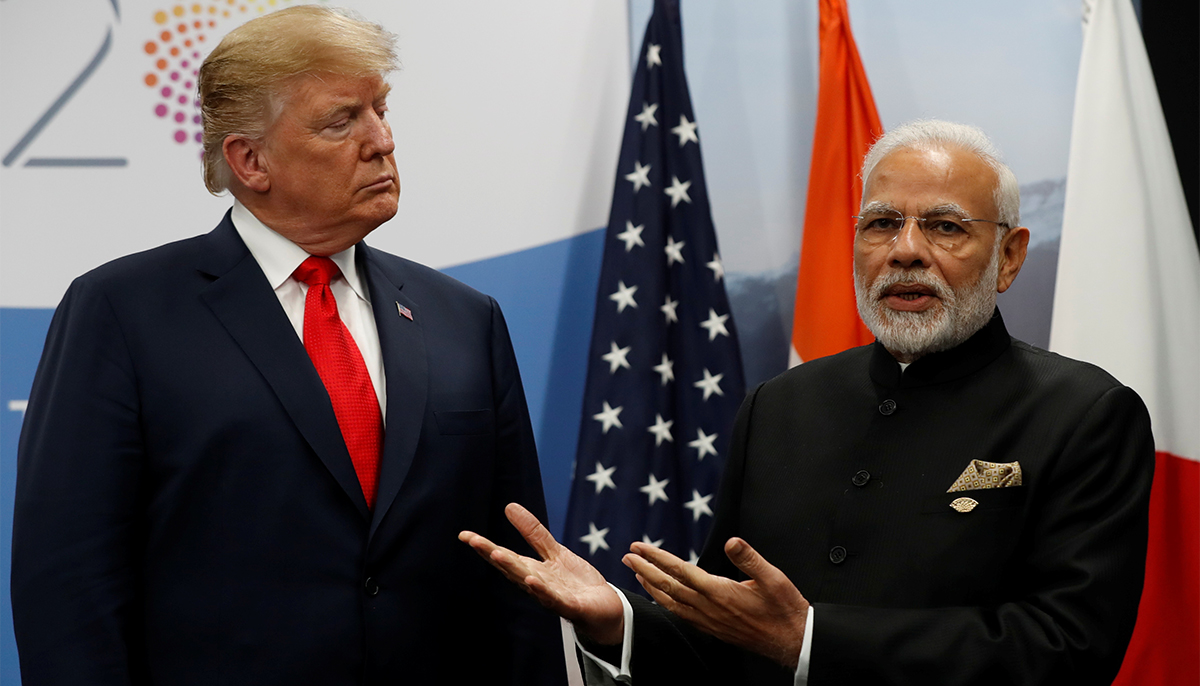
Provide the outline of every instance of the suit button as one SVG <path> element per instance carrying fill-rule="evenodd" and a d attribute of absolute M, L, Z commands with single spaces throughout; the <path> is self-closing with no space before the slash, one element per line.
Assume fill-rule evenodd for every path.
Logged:
<path fill-rule="evenodd" d="M 829 557 L 830 561 L 834 564 L 840 564 L 845 560 L 847 553 L 846 549 L 841 546 L 835 546 L 830 550 Z"/>
<path fill-rule="evenodd" d="M 853 485 L 860 487 L 865 486 L 869 481 L 871 477 L 869 473 L 865 470 L 859 470 L 852 478 Z"/>
<path fill-rule="evenodd" d="M 893 414 L 897 408 L 897 403 L 891 399 L 885 399 L 879 406 L 879 412 L 885 416 L 889 416 Z"/>
<path fill-rule="evenodd" d="M 374 597 L 379 593 L 379 586 L 372 578 L 368 577 L 364 582 L 363 587 L 365 593 L 369 596 Z"/>

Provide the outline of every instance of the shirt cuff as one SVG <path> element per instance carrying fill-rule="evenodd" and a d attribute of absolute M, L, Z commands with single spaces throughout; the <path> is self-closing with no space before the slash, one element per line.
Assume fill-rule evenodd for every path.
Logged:
<path fill-rule="evenodd" d="M 623 592 L 613 585 L 608 585 L 616 592 L 622 604 L 623 612 L 623 636 L 621 650 L 620 665 L 614 665 L 596 656 L 585 648 L 576 635 L 575 644 L 586 658 L 606 673 L 614 681 L 628 682 L 631 677 L 630 665 L 631 661 L 633 625 L 633 609 Z"/>
<path fill-rule="evenodd" d="M 811 656 L 811 647 L 815 612 L 813 606 L 810 604 L 807 611 L 806 625 L 802 642 L 802 646 L 794 679 L 794 686 L 807 686 L 808 682 L 808 675 Z"/>

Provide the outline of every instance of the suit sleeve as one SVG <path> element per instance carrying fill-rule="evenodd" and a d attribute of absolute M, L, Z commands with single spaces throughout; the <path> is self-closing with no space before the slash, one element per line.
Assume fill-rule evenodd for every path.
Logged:
<path fill-rule="evenodd" d="M 136 375 L 117 319 L 107 298 L 96 284 L 80 279 L 71 286 L 54 315 L 32 389 L 18 449 L 11 580 L 13 620 L 24 684 L 129 684 L 145 678 L 130 672 L 145 661 L 130 657 L 141 649 L 137 564 L 144 539 L 142 527 L 144 465 Z"/>
<path fill-rule="evenodd" d="M 1011 580 L 1011 600 L 992 607 L 952 607 L 929 609 L 887 609 L 816 603 L 809 684 L 825 684 L 1110 684 L 1119 669 L 1135 622 L 1143 579 L 1154 452 L 1148 414 L 1139 397 L 1128 388 L 1116 386 L 1099 397 L 1073 432 L 1057 464 L 1048 475 L 1049 484 L 1033 518 L 1020 574 Z"/>
<path fill-rule="evenodd" d="M 501 545 L 525 555 L 536 555 L 506 519 L 503 508 L 510 502 L 519 502 L 542 521 L 546 522 L 546 509 L 533 432 L 515 355 L 503 315 L 498 304 L 491 298 L 492 340 L 491 345 L 496 433 L 497 466 L 487 536 Z M 496 671 L 501 683 L 522 684 L 564 684 L 566 679 L 562 633 L 558 617 L 542 607 L 499 574 L 488 575 L 501 623 L 497 635 L 507 643 L 499 653 L 510 662 Z"/>

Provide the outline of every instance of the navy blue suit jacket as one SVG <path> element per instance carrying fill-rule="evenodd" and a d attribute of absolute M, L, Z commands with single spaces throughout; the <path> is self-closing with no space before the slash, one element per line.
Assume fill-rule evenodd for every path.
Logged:
<path fill-rule="evenodd" d="M 544 500 L 528 411 L 505 321 L 495 301 L 427 267 L 359 245 L 356 259 L 369 288 L 384 361 L 388 401 L 377 505 L 368 510 L 324 387 L 268 282 L 227 216 L 212 233 L 113 261 L 75 280 L 55 313 L 29 401 L 19 449 L 12 576 L 13 613 L 24 684 L 255 684 L 536 683 L 563 679 L 558 620 L 520 593 L 455 537 L 468 528 L 515 549 L 527 550 L 503 517 L 504 504 L 517 500 L 544 519 Z M 400 316 L 397 303 L 411 310 L 412 319 Z"/>

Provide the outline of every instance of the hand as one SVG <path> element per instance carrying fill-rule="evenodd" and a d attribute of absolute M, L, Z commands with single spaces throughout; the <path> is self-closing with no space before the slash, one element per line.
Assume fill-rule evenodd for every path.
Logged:
<path fill-rule="evenodd" d="M 538 560 L 517 554 L 506 548 L 500 547 L 481 535 L 468 531 L 459 533 L 459 539 L 469 545 L 482 557 L 549 609 L 575 624 L 577 630 L 600 644 L 610 645 L 622 643 L 624 627 L 623 606 L 617 594 L 593 566 L 557 542 L 537 518 L 517 503 L 511 503 L 504 509 L 508 519 L 542 559 Z"/>
<path fill-rule="evenodd" d="M 635 572 L 639 581 L 657 603 L 701 630 L 723 641 L 762 655 L 794 671 L 801 651 L 809 604 L 788 578 L 777 568 L 770 564 L 745 541 L 735 537 L 726 542 L 725 551 L 730 560 L 751 578 L 740 583 L 727 578 L 713 575 L 667 552 L 643 543 L 634 543 L 622 561 Z"/>

